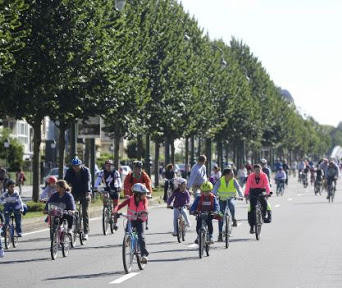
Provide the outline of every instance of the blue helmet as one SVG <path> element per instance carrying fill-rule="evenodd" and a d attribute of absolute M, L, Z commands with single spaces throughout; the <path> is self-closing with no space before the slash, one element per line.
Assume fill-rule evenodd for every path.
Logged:
<path fill-rule="evenodd" d="M 73 158 L 71 162 L 72 166 L 78 166 L 82 165 L 82 161 L 76 156 L 77 157 Z"/>

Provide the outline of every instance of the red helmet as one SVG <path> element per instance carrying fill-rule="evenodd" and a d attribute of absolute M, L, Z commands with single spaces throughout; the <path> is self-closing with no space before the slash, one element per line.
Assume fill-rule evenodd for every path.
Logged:
<path fill-rule="evenodd" d="M 47 183 L 51 184 L 55 184 L 57 182 L 57 178 L 55 176 L 51 176 L 47 179 Z"/>

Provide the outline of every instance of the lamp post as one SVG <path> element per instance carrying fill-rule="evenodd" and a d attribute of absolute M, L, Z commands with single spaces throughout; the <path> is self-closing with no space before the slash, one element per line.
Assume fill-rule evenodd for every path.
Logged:
<path fill-rule="evenodd" d="M 51 150 L 53 151 L 52 154 L 52 163 L 53 165 L 52 164 L 53 167 L 51 168 L 55 167 L 56 157 L 55 158 L 56 154 L 56 142 L 57 141 L 53 140 L 52 141 L 50 144 Z"/>
<path fill-rule="evenodd" d="M 4 143 L 4 147 L 6 151 L 5 163 L 6 169 L 8 169 L 7 164 L 8 166 L 8 149 L 10 146 L 10 144 L 9 139 L 6 139 Z"/>

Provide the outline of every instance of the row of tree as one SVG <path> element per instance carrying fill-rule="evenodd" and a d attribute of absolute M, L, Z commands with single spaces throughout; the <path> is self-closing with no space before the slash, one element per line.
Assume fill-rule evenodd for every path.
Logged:
<path fill-rule="evenodd" d="M 224 147 L 235 150 L 237 161 L 242 161 L 248 150 L 258 154 L 263 146 L 282 151 L 295 151 L 302 155 L 307 154 L 320 155 L 328 150 L 330 139 L 327 128 L 320 125 L 311 118 L 305 119 L 297 112 L 294 104 L 283 98 L 280 90 L 272 81 L 261 63 L 246 44 L 233 38 L 229 44 L 219 40 L 211 40 L 176 0 L 131 0 L 122 12 L 115 10 L 115 0 L 82 1 L 78 0 L 2 0 L 0 6 L 0 117 L 25 118 L 34 129 L 33 181 L 34 185 L 33 199 L 37 202 L 39 193 L 39 171 L 42 119 L 48 115 L 60 129 L 59 154 L 61 171 L 64 164 L 65 131 L 74 125 L 76 120 L 99 114 L 105 119 L 106 131 L 112 134 L 115 140 L 115 155 L 119 154 L 119 138 L 124 137 L 136 138 L 139 144 L 145 138 L 145 156 L 150 156 L 150 140 L 155 142 L 155 160 L 157 164 L 160 144 L 165 144 L 167 161 L 174 161 L 174 139 L 185 138 L 186 163 L 194 157 L 194 138 L 199 137 L 205 141 L 206 155 L 211 156 L 212 141 L 216 143 L 219 165 L 223 163 Z"/>

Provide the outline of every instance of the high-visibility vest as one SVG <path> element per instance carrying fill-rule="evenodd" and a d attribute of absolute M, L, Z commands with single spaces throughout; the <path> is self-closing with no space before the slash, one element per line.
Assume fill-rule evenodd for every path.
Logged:
<path fill-rule="evenodd" d="M 145 201 L 139 201 L 139 203 L 137 207 L 136 205 L 134 197 L 132 195 L 129 201 L 127 212 L 128 217 L 129 215 L 129 220 L 137 220 L 139 219 L 143 221 L 143 222 L 147 220 L 147 216 L 144 214 L 138 217 L 137 218 L 137 213 L 142 212 L 147 212 L 144 202 Z"/>
<path fill-rule="evenodd" d="M 235 197 L 237 192 L 237 191 L 234 184 L 234 178 L 230 179 L 227 186 L 225 177 L 221 177 L 220 181 L 220 185 L 217 194 L 220 200 L 223 201 L 227 200 L 229 198 Z"/>

